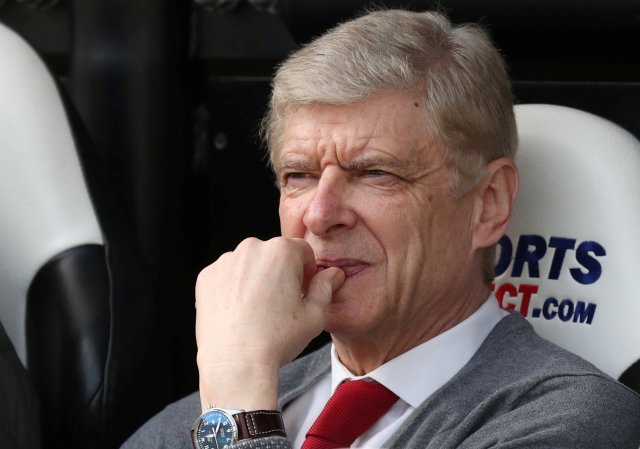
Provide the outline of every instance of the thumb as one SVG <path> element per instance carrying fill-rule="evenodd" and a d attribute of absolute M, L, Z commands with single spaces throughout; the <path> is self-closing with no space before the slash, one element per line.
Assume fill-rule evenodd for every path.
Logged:
<path fill-rule="evenodd" d="M 334 292 L 342 286 L 345 280 L 345 275 L 344 271 L 336 267 L 331 267 L 320 271 L 314 275 L 309 284 L 307 292 L 306 299 L 308 305 L 316 305 L 324 309 L 330 304 Z"/>

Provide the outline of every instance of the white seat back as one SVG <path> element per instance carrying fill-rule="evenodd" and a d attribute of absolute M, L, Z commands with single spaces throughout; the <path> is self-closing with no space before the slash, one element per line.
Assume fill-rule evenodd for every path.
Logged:
<path fill-rule="evenodd" d="M 561 106 L 533 104 L 515 106 L 520 140 L 517 161 L 521 175 L 521 188 L 508 232 L 499 245 L 495 293 L 504 308 L 517 310 L 527 317 L 541 335 L 590 361 L 607 373 L 617 378 L 640 359 L 640 142 L 617 125 L 592 114 Z"/>
<path fill-rule="evenodd" d="M 53 79 L 40 58 L 30 46 L 12 30 L 0 23 L 0 319 L 22 362 L 26 365 L 26 344 L 25 321 L 27 291 L 36 273 L 53 256 L 78 245 L 94 243 L 102 244 L 103 239 L 85 183 L 66 113 Z"/>

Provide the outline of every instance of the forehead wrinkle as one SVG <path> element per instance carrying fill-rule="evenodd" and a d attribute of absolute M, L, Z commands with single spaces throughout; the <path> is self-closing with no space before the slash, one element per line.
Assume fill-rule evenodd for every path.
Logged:
<path fill-rule="evenodd" d="M 391 159 L 395 159 L 396 165 L 422 163 L 427 159 L 418 148 L 423 147 L 408 130 L 394 126 L 398 109 L 402 105 L 392 102 L 373 110 L 368 103 L 346 105 L 342 108 L 335 111 L 326 105 L 314 104 L 297 110 L 296 114 L 289 114 L 286 135 L 286 152 L 299 153 L 301 157 L 317 159 L 321 166 L 334 161 L 341 165 L 363 166 L 362 161 L 370 158 L 369 150 L 380 153 L 383 157 L 375 157 L 376 162 L 366 162 L 366 165 L 385 163 L 388 167 Z M 403 126 L 414 127 L 414 123 L 404 123 Z M 354 165 L 351 161 L 356 158 L 360 160 Z M 322 105 L 328 109 L 321 109 Z"/>
<path fill-rule="evenodd" d="M 359 157 L 365 149 L 370 141 L 370 136 L 366 135 L 361 136 L 355 135 L 351 132 L 349 132 L 342 136 L 339 134 L 333 138 L 335 144 L 336 158 L 340 164 L 344 166 L 349 161 Z"/>
<path fill-rule="evenodd" d="M 285 128 L 285 132 L 283 138 L 283 144 L 279 150 L 274 161 L 274 165 L 277 171 L 286 163 L 291 164 L 298 160 L 306 160 L 305 154 L 311 151 L 315 148 L 317 139 L 314 133 L 314 125 L 309 123 L 289 123 Z"/>

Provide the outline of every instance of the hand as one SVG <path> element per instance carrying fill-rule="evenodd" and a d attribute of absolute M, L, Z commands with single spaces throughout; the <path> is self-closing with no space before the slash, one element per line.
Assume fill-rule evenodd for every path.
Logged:
<path fill-rule="evenodd" d="M 278 371 L 285 364 L 295 358 L 324 327 L 325 313 L 333 294 L 344 282 L 344 273 L 335 267 L 316 272 L 315 256 L 312 249 L 304 240 L 280 237 L 264 242 L 253 238 L 245 240 L 232 252 L 224 254 L 214 263 L 200 273 L 196 286 L 196 332 L 201 401 L 204 409 L 208 403 L 227 408 L 276 409 Z"/>

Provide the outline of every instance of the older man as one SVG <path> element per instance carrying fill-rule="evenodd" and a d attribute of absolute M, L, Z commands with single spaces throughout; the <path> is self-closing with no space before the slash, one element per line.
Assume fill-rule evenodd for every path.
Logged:
<path fill-rule="evenodd" d="M 265 242 L 250 238 L 201 272 L 196 289 L 199 392 L 167 408 L 135 434 L 124 447 L 211 448 L 335 448 L 339 447 L 452 448 L 637 448 L 640 443 L 640 397 L 580 359 L 537 337 L 523 318 L 502 312 L 490 293 L 495 243 L 504 234 L 518 186 L 518 173 L 512 159 L 517 141 L 510 86 L 502 59 L 485 34 L 476 26 L 453 27 L 442 14 L 379 10 L 343 24 L 296 52 L 280 67 L 274 79 L 271 105 L 264 127 L 281 195 L 279 208 L 282 236 Z M 333 344 L 288 365 L 323 328 L 330 332 Z"/>

